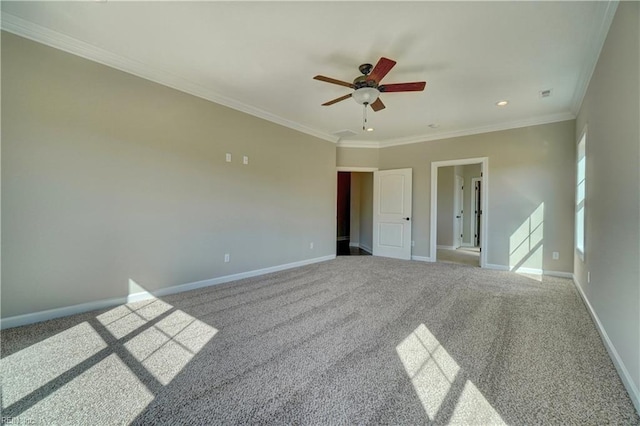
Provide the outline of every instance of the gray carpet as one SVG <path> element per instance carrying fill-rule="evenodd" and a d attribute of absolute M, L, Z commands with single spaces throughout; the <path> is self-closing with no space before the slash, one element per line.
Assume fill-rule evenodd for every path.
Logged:
<path fill-rule="evenodd" d="M 446 263 L 431 264 L 365 256 L 349 257 L 163 298 L 2 331 L 2 419 L 25 424 L 309 424 L 640 424 L 640 420 L 571 281 L 545 277 L 541 282 L 515 274 Z"/>

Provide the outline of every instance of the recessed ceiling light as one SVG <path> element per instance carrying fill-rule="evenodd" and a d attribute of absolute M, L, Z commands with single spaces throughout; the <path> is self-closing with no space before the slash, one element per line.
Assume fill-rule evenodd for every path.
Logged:
<path fill-rule="evenodd" d="M 431 127 L 429 128 L 435 129 L 440 127 L 440 125 L 436 123 L 432 123 L 427 126 L 429 127 Z"/>
<path fill-rule="evenodd" d="M 509 102 L 506 100 L 501 100 L 496 103 L 496 105 L 501 107 L 506 106 Z"/>
<path fill-rule="evenodd" d="M 374 131 L 374 128 L 367 128 L 366 130 L 367 132 L 371 132 Z"/>

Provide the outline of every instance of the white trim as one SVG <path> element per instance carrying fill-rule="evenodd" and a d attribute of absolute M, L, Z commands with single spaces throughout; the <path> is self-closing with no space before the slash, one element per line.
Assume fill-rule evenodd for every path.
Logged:
<path fill-rule="evenodd" d="M 521 267 L 516 270 L 511 270 L 513 269 L 506 265 L 492 264 L 486 264 L 485 267 L 486 269 L 503 271 L 516 273 L 536 275 L 542 275 L 549 276 L 572 279 L 573 277 L 573 273 L 569 272 L 556 271 L 539 269 L 540 268 L 533 268 Z"/>
<path fill-rule="evenodd" d="M 617 7 L 617 1 L 610 1 L 607 6 L 606 15 L 601 24 L 598 32 L 591 43 L 593 64 L 587 64 L 582 69 L 590 69 L 580 76 L 579 83 L 572 102 L 571 112 L 566 112 L 504 123 L 500 123 L 438 134 L 426 134 L 409 137 L 376 141 L 340 140 L 337 136 L 320 131 L 220 94 L 199 84 L 162 69 L 122 56 L 7 13 L 2 11 L 0 19 L 2 29 L 9 32 L 84 58 L 178 90 L 269 121 L 336 144 L 341 147 L 350 148 L 380 148 L 438 140 L 551 123 L 575 119 L 585 94 L 588 83 L 597 63 L 597 56 L 603 45 Z"/>
<path fill-rule="evenodd" d="M 458 249 L 454 246 L 438 245 L 437 245 L 437 249 L 454 250 Z"/>
<path fill-rule="evenodd" d="M 335 254 L 299 261 L 256 270 L 229 275 L 191 283 L 168 287 L 150 292 L 146 291 L 132 294 L 128 296 L 106 299 L 32 313 L 0 319 L 0 329 L 11 328 L 57 318 L 119 305 L 192 290 L 271 273 L 335 259 Z"/>
<path fill-rule="evenodd" d="M 76 39 L 7 13 L 3 11 L 0 16 L 2 29 L 12 33 L 78 56 L 181 91 L 283 126 L 330 142 L 337 143 L 338 137 L 317 130 L 276 115 L 261 109 L 222 95 L 208 88 L 167 71 L 156 67 L 151 67 L 141 62 L 121 56 Z"/>
<path fill-rule="evenodd" d="M 452 138 L 487 133 L 491 132 L 509 130 L 519 128 L 553 123 L 571 120 L 576 118 L 575 114 L 568 112 L 539 117 L 535 117 L 506 123 L 501 123 L 450 132 L 435 134 L 428 134 L 398 139 L 390 139 L 381 141 L 377 144 L 381 148 L 418 143 Z"/>
<path fill-rule="evenodd" d="M 337 144 L 338 147 L 351 148 L 382 148 L 419 143 L 473 135 L 539 125 L 548 124 L 565 121 L 572 120 L 576 118 L 575 114 L 571 112 L 560 113 L 538 117 L 534 117 L 505 123 L 501 123 L 449 132 L 433 133 L 394 139 L 389 139 L 378 141 L 340 140 Z"/>
<path fill-rule="evenodd" d="M 412 255 L 411 258 L 411 260 L 416 261 L 430 262 L 434 262 L 434 261 L 431 257 L 419 256 Z"/>
<path fill-rule="evenodd" d="M 618 6 L 618 0 L 609 0 L 606 4 L 606 9 L 602 20 L 599 26 L 596 24 L 590 28 L 596 28 L 596 31 L 591 31 L 592 38 L 589 42 L 589 54 L 585 55 L 585 62 L 581 68 L 581 72 L 578 79 L 570 107 L 572 112 L 577 115 L 580 109 L 588 88 L 589 83 L 594 72 L 599 58 L 600 53 L 603 47 L 609 30 Z"/>
<path fill-rule="evenodd" d="M 525 274 L 539 275 L 543 275 L 564 278 L 573 279 L 573 273 L 568 272 L 545 270 L 538 268 L 519 267 L 515 270 L 511 270 L 511 272 Z"/>
<path fill-rule="evenodd" d="M 573 278 L 573 282 L 595 324 L 597 329 L 619 375 L 637 411 L 640 412 L 640 392 L 636 386 L 631 375 L 628 371 L 623 361 L 615 348 L 598 316 L 589 301 L 580 284 L 574 274 Z"/>
<path fill-rule="evenodd" d="M 365 251 L 370 254 L 372 254 L 373 251 L 371 247 L 368 246 L 361 243 L 359 244 L 359 248 Z"/>
<path fill-rule="evenodd" d="M 378 167 L 360 167 L 340 166 L 336 167 L 336 168 L 338 172 L 371 172 L 378 171 Z"/>
<path fill-rule="evenodd" d="M 349 247 L 353 247 L 357 248 L 361 247 L 359 245 L 359 242 L 350 242 L 349 245 Z"/>
<path fill-rule="evenodd" d="M 451 240 L 454 244 L 454 249 L 457 249 L 462 246 L 463 241 L 464 229 L 464 220 L 463 213 L 460 213 L 460 221 L 457 221 L 458 217 L 458 211 L 464 211 L 464 177 L 457 174 L 456 175 L 454 170 L 453 204 L 454 206 L 454 219 L 453 217 L 454 224 L 452 228 L 452 240 Z M 462 191 L 462 200 L 458 196 L 460 191 Z M 457 230 L 457 223 L 461 225 Z M 462 205 L 455 206 L 461 202 L 462 201 Z M 458 207 L 457 211 L 455 211 L 455 207 Z M 460 245 L 456 245 L 459 240 Z M 459 231 L 460 237 L 457 236 Z M 462 183 L 460 186 L 460 180 Z"/>
<path fill-rule="evenodd" d="M 430 206 L 430 254 L 433 259 L 437 260 L 436 250 L 437 246 L 437 182 L 438 168 L 441 167 L 474 164 L 481 163 L 481 171 L 483 178 L 483 189 L 481 195 L 481 204 L 483 213 L 481 216 L 481 232 L 480 245 L 481 249 L 479 262 L 481 268 L 486 267 L 486 259 L 488 247 L 488 216 L 489 172 L 489 157 L 478 157 L 476 158 L 470 158 L 431 162 L 431 183 Z"/>
<path fill-rule="evenodd" d="M 461 245 L 461 247 L 472 248 L 470 247 L 475 247 L 472 243 L 466 242 L 463 241 Z"/>
<path fill-rule="evenodd" d="M 380 148 L 380 142 L 374 141 L 366 141 L 348 140 L 342 141 L 344 140 L 340 140 L 336 143 L 338 147 L 347 148 L 362 148 L 375 149 Z"/>
<path fill-rule="evenodd" d="M 480 183 L 480 192 L 482 193 L 483 188 L 482 177 L 471 177 L 470 200 L 470 216 L 472 216 L 471 236 L 472 240 L 471 246 L 475 248 L 475 236 L 478 232 L 477 225 L 477 221 L 475 212 L 476 202 L 476 193 L 475 186 L 476 188 L 476 183 Z M 481 204 L 481 208 L 483 207 Z"/>
<path fill-rule="evenodd" d="M 509 267 L 505 265 L 493 264 L 488 264 L 488 263 L 484 265 L 486 269 L 504 271 L 509 271 L 510 269 Z"/>
<path fill-rule="evenodd" d="M 543 275 L 571 279 L 573 279 L 573 273 L 569 272 L 543 270 Z"/>

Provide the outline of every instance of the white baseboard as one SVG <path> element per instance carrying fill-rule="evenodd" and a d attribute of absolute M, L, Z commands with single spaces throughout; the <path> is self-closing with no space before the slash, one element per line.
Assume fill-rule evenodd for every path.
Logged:
<path fill-rule="evenodd" d="M 58 308 L 0 319 L 0 329 L 6 329 L 76 314 L 154 298 L 229 282 L 294 268 L 330 260 L 335 259 L 335 254 L 325 256 L 256 270 L 229 275 L 206 280 L 169 287 L 150 292 L 145 291 L 121 297 L 106 299 L 65 307 Z"/>
<path fill-rule="evenodd" d="M 637 411 L 640 412 L 640 393 L 631 376 L 610 339 L 603 325 L 589 301 L 580 284 L 574 274 L 573 278 L 573 282 L 595 324 L 598 331 L 618 373 Z"/>
<path fill-rule="evenodd" d="M 349 244 L 350 247 L 358 247 L 359 249 L 360 245 L 359 242 L 355 242 L 351 241 Z"/>
<path fill-rule="evenodd" d="M 374 254 L 373 253 L 371 250 L 371 248 L 363 244 L 357 243 L 349 243 L 349 247 L 355 247 L 365 251 L 370 254 Z"/>
<path fill-rule="evenodd" d="M 79 304 L 66 307 L 51 309 L 28 314 L 19 315 L 0 319 L 0 329 L 6 329 L 30 324 L 45 321 L 56 318 L 68 316 L 90 311 L 107 308 L 128 303 L 127 297 L 117 297 Z"/>
<path fill-rule="evenodd" d="M 484 268 L 487 269 L 493 270 L 508 271 L 510 270 L 508 266 L 504 265 L 494 264 L 485 263 L 485 264 Z"/>
<path fill-rule="evenodd" d="M 543 273 L 545 275 L 563 278 L 573 279 L 573 273 L 564 272 L 560 271 L 554 271 L 544 270 Z"/>
<path fill-rule="evenodd" d="M 373 251 L 372 248 L 364 244 L 360 243 L 359 246 L 359 248 L 365 251 L 370 254 L 372 254 Z"/>
<path fill-rule="evenodd" d="M 540 269 L 536 268 L 531 268 L 521 267 L 516 270 L 512 272 L 519 273 L 537 275 L 544 275 L 564 278 L 573 279 L 573 273 L 567 272 L 547 270 Z M 511 271 L 510 267 L 506 265 L 490 264 L 485 264 L 485 268 L 488 269 L 506 271 Z"/>
<path fill-rule="evenodd" d="M 475 245 L 471 243 L 467 242 L 462 242 L 461 247 L 475 247 Z"/>
<path fill-rule="evenodd" d="M 418 256 L 412 255 L 411 258 L 411 260 L 418 261 L 430 262 L 434 262 L 433 258 L 429 257 L 422 256 Z"/>
<path fill-rule="evenodd" d="M 439 249 L 451 250 L 455 250 L 458 248 L 454 246 L 437 245 L 436 248 Z"/>

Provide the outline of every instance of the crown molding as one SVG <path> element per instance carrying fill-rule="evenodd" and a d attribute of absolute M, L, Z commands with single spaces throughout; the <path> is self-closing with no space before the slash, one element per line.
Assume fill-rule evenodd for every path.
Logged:
<path fill-rule="evenodd" d="M 113 53 L 31 22 L 10 14 L 4 12 L 0 13 L 2 30 L 75 55 L 180 91 L 286 127 L 336 144 L 338 140 L 336 136 L 319 131 L 225 96 L 218 93 L 208 88 L 161 69 L 148 66 L 142 62 L 119 55 Z"/>
<path fill-rule="evenodd" d="M 428 134 L 398 139 L 389 139 L 377 142 L 373 141 L 359 141 L 353 140 L 339 141 L 337 146 L 347 148 L 383 148 L 425 142 L 447 139 L 506 130 L 572 120 L 577 117 L 571 112 L 564 112 L 556 114 L 509 122 L 460 130 L 451 132 L 432 134 Z"/>
<path fill-rule="evenodd" d="M 619 3 L 617 0 L 611 0 L 606 3 L 606 9 L 602 20 L 597 30 L 593 32 L 594 35 L 590 42 L 588 47 L 590 51 L 585 62 L 582 67 L 575 89 L 571 104 L 571 111 L 577 116 L 588 88 L 589 83 L 594 72 L 602 49 Z"/>
<path fill-rule="evenodd" d="M 584 67 L 589 70 L 582 73 L 579 84 L 572 101 L 571 112 L 567 112 L 522 120 L 441 133 L 431 133 L 403 138 L 374 141 L 342 140 L 337 136 L 314 129 L 222 95 L 208 88 L 164 70 L 150 67 L 142 62 L 121 56 L 7 13 L 1 11 L 1 28 L 6 31 L 81 57 L 195 96 L 274 123 L 336 144 L 344 148 L 382 148 L 445 139 L 557 122 L 575 119 L 597 61 L 597 58 Z M 590 45 L 597 55 L 601 49 L 617 7 L 618 1 L 608 1 L 606 15 L 602 21 L 598 33 Z"/>
<path fill-rule="evenodd" d="M 379 142 L 379 148 L 383 148 L 402 145 L 453 138 L 513 129 L 532 126 L 547 124 L 575 119 L 576 117 L 572 112 L 564 112 L 545 116 L 533 117 L 528 119 L 490 125 L 466 129 L 450 132 L 434 134 L 429 134 L 399 139 L 390 139 Z"/>
<path fill-rule="evenodd" d="M 347 148 L 380 148 L 380 142 L 374 141 L 369 141 L 347 140 L 340 140 L 337 144 L 338 147 Z"/>

